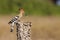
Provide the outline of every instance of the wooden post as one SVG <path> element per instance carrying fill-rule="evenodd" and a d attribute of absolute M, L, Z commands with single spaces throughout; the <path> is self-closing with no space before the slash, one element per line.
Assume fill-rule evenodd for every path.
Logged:
<path fill-rule="evenodd" d="M 22 22 L 17 22 L 15 23 L 16 27 L 16 31 L 17 35 L 16 33 L 17 37 L 17 40 L 31 40 L 30 36 L 31 38 L 31 22 L 26 22 L 20 23 Z M 12 30 L 12 32 L 13 32 L 13 31 Z"/>

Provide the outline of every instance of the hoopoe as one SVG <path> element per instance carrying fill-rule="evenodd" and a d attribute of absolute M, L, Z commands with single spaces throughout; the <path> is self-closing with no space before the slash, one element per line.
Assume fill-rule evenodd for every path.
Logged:
<path fill-rule="evenodd" d="M 24 14 L 24 9 L 23 8 L 19 8 L 19 15 L 16 16 L 12 18 L 13 19 L 9 21 L 8 24 L 11 24 L 11 32 L 12 32 L 14 28 L 14 24 L 22 18 Z"/>

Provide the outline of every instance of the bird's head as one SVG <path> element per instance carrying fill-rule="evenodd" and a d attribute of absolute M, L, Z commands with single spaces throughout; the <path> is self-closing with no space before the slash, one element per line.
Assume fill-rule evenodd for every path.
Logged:
<path fill-rule="evenodd" d="M 20 14 L 24 14 L 24 9 L 22 8 L 19 9 Z"/>

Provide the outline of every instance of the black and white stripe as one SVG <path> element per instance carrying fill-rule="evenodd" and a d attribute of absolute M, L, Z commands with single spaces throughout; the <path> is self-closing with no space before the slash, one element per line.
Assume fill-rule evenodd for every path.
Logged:
<path fill-rule="evenodd" d="M 11 21 L 8 22 L 9 25 L 10 23 L 11 28 L 10 32 L 13 32 L 14 28 L 14 24 L 18 21 L 19 17 L 20 16 L 17 16 L 13 17 Z"/>
<path fill-rule="evenodd" d="M 17 21 L 19 18 L 19 16 L 14 16 L 16 17 L 13 17 L 11 21 L 8 22 L 8 24 L 12 24 L 12 23 Z"/>

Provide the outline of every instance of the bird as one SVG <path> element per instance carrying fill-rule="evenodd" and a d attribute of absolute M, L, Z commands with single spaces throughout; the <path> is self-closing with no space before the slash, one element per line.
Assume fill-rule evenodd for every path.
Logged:
<path fill-rule="evenodd" d="M 12 24 L 12 23 L 17 21 L 18 20 L 19 20 L 23 17 L 24 13 L 24 9 L 23 8 L 19 8 L 19 14 L 11 19 L 8 23 L 8 24 Z"/>
<path fill-rule="evenodd" d="M 7 23 L 11 25 L 11 31 L 9 32 L 13 32 L 14 26 L 14 24 L 18 22 L 18 20 L 19 22 L 22 17 L 23 17 L 24 13 L 24 9 L 23 8 L 19 8 L 19 14 L 11 19 L 11 20 Z"/>

